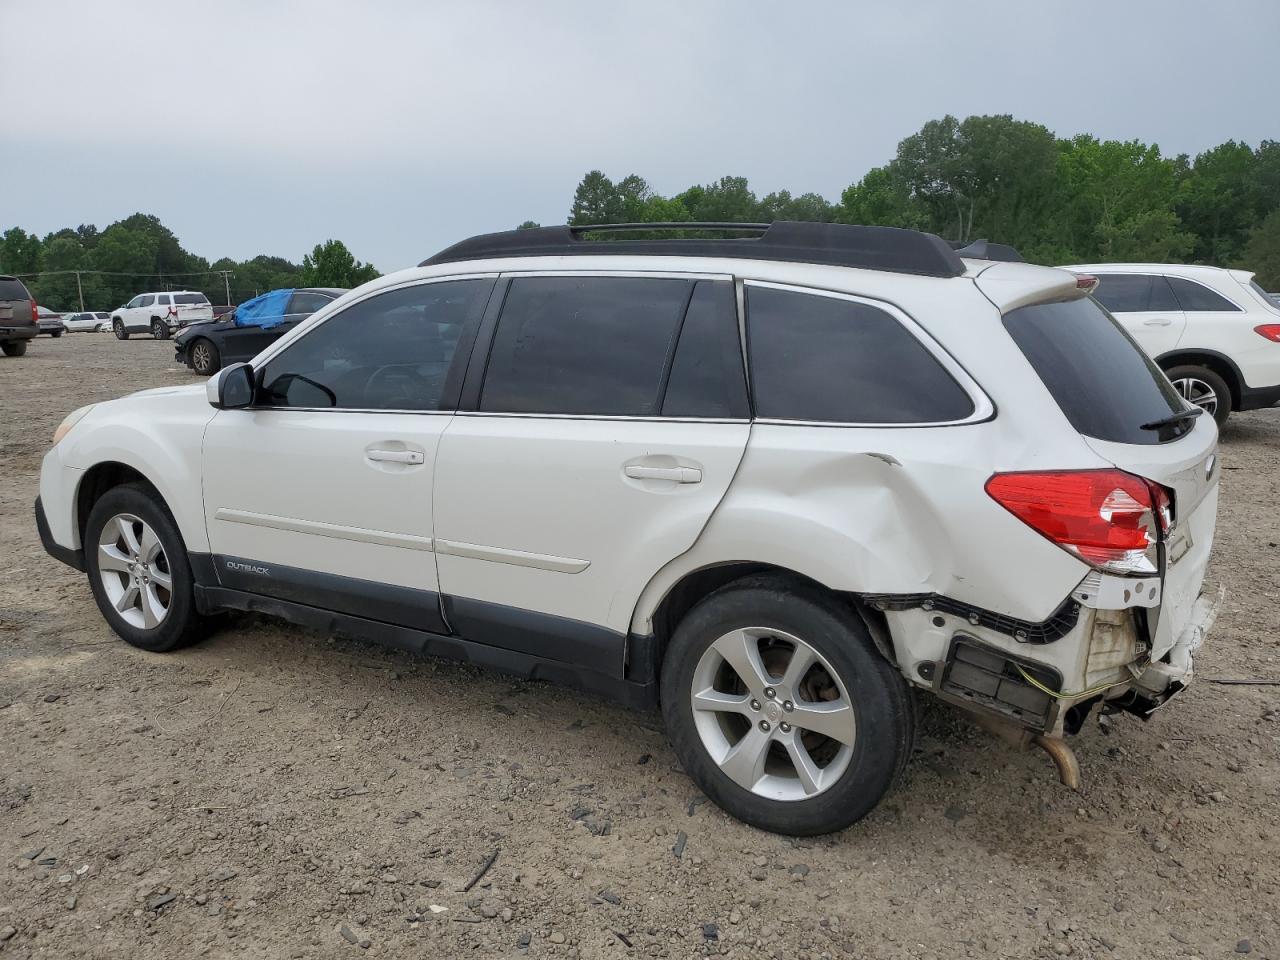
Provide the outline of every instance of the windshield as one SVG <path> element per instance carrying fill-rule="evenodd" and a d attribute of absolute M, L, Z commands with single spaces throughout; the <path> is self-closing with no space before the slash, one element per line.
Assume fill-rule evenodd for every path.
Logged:
<path fill-rule="evenodd" d="M 1126 333 L 1092 298 L 1026 306 L 1009 312 L 1003 319 L 1006 328 L 1073 426 L 1080 433 L 1100 440 L 1133 444 L 1156 444 L 1184 435 L 1194 423 L 1190 417 L 1161 428 L 1147 427 L 1187 408 L 1165 376 Z"/>

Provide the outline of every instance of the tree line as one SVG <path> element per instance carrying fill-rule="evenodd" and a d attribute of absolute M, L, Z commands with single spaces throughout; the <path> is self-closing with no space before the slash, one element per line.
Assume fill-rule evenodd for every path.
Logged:
<path fill-rule="evenodd" d="M 172 231 L 155 216 L 137 213 L 99 230 L 94 224 L 61 229 L 42 238 L 15 225 L 0 235 L 0 273 L 21 276 L 38 302 L 63 311 L 80 310 L 81 298 L 87 310 L 111 310 L 141 292 L 183 289 L 202 291 L 212 303 L 238 303 L 274 288 L 309 286 L 355 287 L 381 275 L 372 265 L 358 262 L 342 242 L 332 239 L 318 245 L 297 264 L 278 256 L 261 255 L 240 262 L 227 257 L 212 262 L 186 251 Z"/>
<path fill-rule="evenodd" d="M 900 142 L 894 157 L 847 187 L 835 203 L 813 192 L 795 195 L 784 189 L 758 198 L 744 177 L 730 176 L 665 197 L 637 174 L 614 181 L 597 169 L 586 174 L 576 189 L 568 216 L 571 224 L 639 222 L 816 220 L 922 229 L 959 242 L 984 238 L 1014 245 L 1028 261 L 1049 264 L 1116 261 L 1191 262 L 1251 269 L 1268 289 L 1280 289 L 1280 141 L 1268 140 L 1255 147 L 1231 140 L 1195 156 L 1164 156 L 1156 144 L 1098 139 L 1087 134 L 1061 139 L 1043 125 L 1002 115 L 936 119 Z"/>

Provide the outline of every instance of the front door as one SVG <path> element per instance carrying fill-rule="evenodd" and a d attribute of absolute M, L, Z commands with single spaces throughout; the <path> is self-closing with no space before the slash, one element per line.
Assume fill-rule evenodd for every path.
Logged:
<path fill-rule="evenodd" d="M 204 496 L 208 534 L 219 580 L 224 586 L 365 618 L 435 632 L 446 632 L 439 605 L 432 530 L 432 478 L 440 439 L 453 413 L 468 346 L 493 285 L 492 277 L 419 283 L 372 295 L 347 307 L 267 359 L 257 375 L 259 386 L 255 407 L 220 411 L 206 429 L 203 450 Z"/>
<path fill-rule="evenodd" d="M 750 427 L 732 283 L 723 277 L 542 275 L 512 277 L 488 355 L 487 370 L 469 373 L 461 412 L 452 419 L 441 441 L 435 483 L 437 563 L 449 621 L 457 633 L 468 639 L 616 675 L 623 670 L 624 640 L 637 598 L 658 569 L 691 547 L 730 484 L 745 449 Z M 483 333 L 475 357 L 485 356 Z"/>

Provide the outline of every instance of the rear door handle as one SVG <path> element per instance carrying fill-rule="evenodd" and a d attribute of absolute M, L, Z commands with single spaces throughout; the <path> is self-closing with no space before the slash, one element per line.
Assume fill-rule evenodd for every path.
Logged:
<path fill-rule="evenodd" d="M 702 479 L 702 470 L 692 467 L 658 467 L 632 464 L 624 467 L 624 473 L 628 478 L 639 479 L 666 480 L 684 484 L 700 483 Z"/>
<path fill-rule="evenodd" d="M 366 451 L 367 459 L 378 462 L 389 462 L 409 464 L 422 464 L 426 461 L 422 452 L 411 450 L 395 450 L 374 448 Z"/>
<path fill-rule="evenodd" d="M 1153 319 L 1144 320 L 1144 325 L 1153 326 L 1167 326 L 1171 325 L 1173 321 L 1171 319 L 1161 318 L 1157 318 Z"/>

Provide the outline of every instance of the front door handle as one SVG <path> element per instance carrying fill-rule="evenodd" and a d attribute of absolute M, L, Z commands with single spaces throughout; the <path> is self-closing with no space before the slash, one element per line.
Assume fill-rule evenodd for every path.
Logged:
<path fill-rule="evenodd" d="M 390 462 L 408 464 L 423 464 L 425 460 L 424 454 L 418 451 L 410 450 L 397 450 L 374 448 L 366 451 L 367 459 L 377 462 Z"/>
<path fill-rule="evenodd" d="M 1151 326 L 1167 326 L 1171 325 L 1173 321 L 1171 319 L 1163 318 L 1157 318 L 1153 319 L 1144 320 L 1144 325 Z"/>
<path fill-rule="evenodd" d="M 683 484 L 699 483 L 702 479 L 702 470 L 692 467 L 661 467 L 632 464 L 624 467 L 624 473 L 627 477 L 635 479 L 665 480 Z"/>

